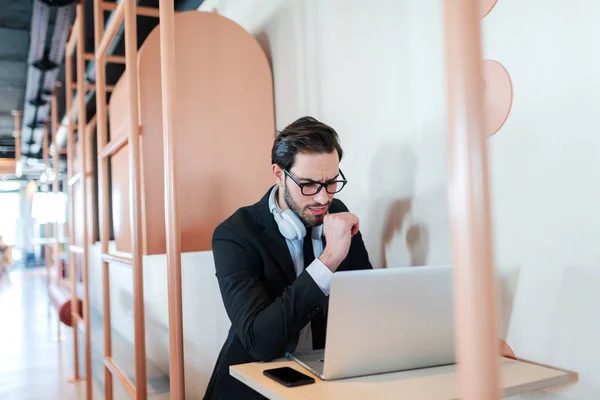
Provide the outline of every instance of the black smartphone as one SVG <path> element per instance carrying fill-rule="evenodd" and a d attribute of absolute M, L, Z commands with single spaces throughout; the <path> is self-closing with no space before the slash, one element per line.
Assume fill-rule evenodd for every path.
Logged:
<path fill-rule="evenodd" d="M 316 381 L 314 379 L 296 370 L 289 367 L 282 367 L 278 368 L 270 369 L 263 371 L 264 375 L 272 379 L 285 386 L 289 387 L 293 387 L 305 385 L 314 383 Z"/>

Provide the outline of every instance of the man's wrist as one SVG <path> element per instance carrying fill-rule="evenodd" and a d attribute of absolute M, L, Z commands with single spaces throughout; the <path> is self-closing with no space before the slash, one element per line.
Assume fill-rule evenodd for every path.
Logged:
<path fill-rule="evenodd" d="M 325 249 L 321 255 L 317 258 L 332 272 L 336 272 L 335 271 L 338 267 L 340 263 Z"/>
<path fill-rule="evenodd" d="M 317 258 L 306 268 L 306 272 L 312 277 L 315 282 L 319 287 L 325 296 L 329 296 L 331 280 L 333 276 L 333 272 Z"/>

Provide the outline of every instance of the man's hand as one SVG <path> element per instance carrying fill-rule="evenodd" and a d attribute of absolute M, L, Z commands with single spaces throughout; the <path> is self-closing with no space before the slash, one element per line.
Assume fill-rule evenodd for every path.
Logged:
<path fill-rule="evenodd" d="M 357 216 L 349 212 L 329 214 L 324 217 L 324 233 L 326 241 L 326 246 L 323 252 L 319 258 L 332 272 L 335 272 L 341 263 L 346 257 L 349 251 L 352 237 L 359 231 L 359 220 Z"/>

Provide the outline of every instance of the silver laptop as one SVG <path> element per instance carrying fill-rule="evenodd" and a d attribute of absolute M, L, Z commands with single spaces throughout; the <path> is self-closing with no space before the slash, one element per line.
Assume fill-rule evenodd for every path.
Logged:
<path fill-rule="evenodd" d="M 335 273 L 332 279 L 328 313 L 326 344 L 325 349 L 306 353 L 293 353 L 288 356 L 322 379 L 330 380 L 451 364 L 455 364 L 452 286 L 452 266 L 425 266 L 423 267 L 397 268 L 341 272 Z"/>

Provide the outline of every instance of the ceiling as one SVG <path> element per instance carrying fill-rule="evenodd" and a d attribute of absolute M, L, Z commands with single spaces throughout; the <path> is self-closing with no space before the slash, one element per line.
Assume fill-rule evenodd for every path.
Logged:
<path fill-rule="evenodd" d="M 85 48 L 85 52 L 94 52 L 94 37 L 93 26 L 94 22 L 93 13 L 93 1 L 87 0 L 85 8 L 85 23 L 86 27 Z M 142 45 L 145 40 L 159 22 L 157 18 L 139 16 L 137 22 L 138 49 Z M 106 85 L 115 85 L 125 69 L 123 64 L 106 64 Z M 122 24 L 120 29 L 108 50 L 108 54 L 115 55 L 125 55 L 125 45 Z M 204 0 L 174 0 L 175 10 L 180 11 L 197 10 Z M 87 115 L 88 121 L 95 115 L 96 107 L 95 92 L 91 91 L 86 95 Z M 58 89 L 59 119 L 62 119 L 65 113 L 65 88 L 63 87 Z M 87 63 L 85 77 L 88 82 L 95 82 L 95 62 L 92 61 Z M 137 5 L 158 8 L 159 0 L 138 0 Z M 60 146 L 64 147 L 66 143 L 64 135 L 59 134 L 57 139 Z M 59 79 L 64 81 L 64 65 L 62 65 Z M 105 24 L 109 19 L 112 12 L 105 12 Z M 74 74 L 76 70 L 76 66 L 74 62 L 73 67 Z M 107 102 L 110 98 L 110 93 L 107 93 Z M 115 3 L 119 1 L 111 0 L 106 1 Z"/>
<path fill-rule="evenodd" d="M 74 2 L 45 0 L 41 2 L 52 5 L 58 3 L 73 3 L 65 7 L 41 5 L 46 12 L 40 24 L 39 20 L 40 0 L 0 0 L 0 71 L 0 158 L 15 158 L 15 140 L 13 136 L 14 124 L 13 110 L 25 110 L 22 120 L 22 133 L 23 179 L 37 179 L 43 168 L 39 161 L 42 155 L 41 146 L 43 138 L 43 131 L 40 127 L 49 118 L 49 104 L 32 106 L 29 97 L 42 99 L 41 103 L 49 99 L 47 87 L 49 83 L 64 82 L 64 57 L 61 53 L 57 68 L 52 73 L 42 72 L 46 75 L 52 75 L 50 80 L 45 76 L 32 78 L 32 69 L 27 60 L 36 49 L 32 49 L 32 32 L 38 35 L 39 25 L 43 25 L 42 31 L 46 30 L 46 40 L 40 46 L 39 52 L 42 58 L 48 59 L 48 55 L 56 54 L 56 48 L 64 49 L 66 34 L 60 35 L 72 24 L 74 17 Z M 94 52 L 93 7 L 93 0 L 86 0 L 85 5 L 85 52 Z M 158 18 L 138 17 L 138 48 L 158 23 Z M 124 66 L 117 64 L 107 64 L 106 69 L 107 84 L 111 85 L 117 82 L 124 70 Z M 197 10 L 204 0 L 175 0 L 175 9 L 179 11 Z M 109 54 L 124 55 L 123 30 L 122 26 L 109 50 Z M 57 88 L 59 124 L 65 113 L 65 88 L 63 85 Z M 95 97 L 93 92 L 86 94 L 88 120 L 95 114 Z M 94 62 L 88 62 L 86 68 L 86 79 L 93 83 L 95 75 Z M 159 0 L 137 0 L 139 6 L 158 7 Z M 64 147 L 64 134 L 58 136 L 59 147 Z M 109 20 L 111 12 L 105 12 L 105 21 Z M 62 13 L 70 7 L 68 15 Z M 40 90 L 35 93 L 30 86 Z M 15 176 L 4 176 L 5 180 Z M 33 18 L 39 24 L 32 24 Z M 39 84 L 31 84 L 39 79 Z M 52 143 L 51 134 L 48 143 Z"/>
<path fill-rule="evenodd" d="M 0 0 L 0 48 L 0 158 L 15 158 L 15 141 L 13 136 L 14 124 L 13 110 L 19 110 L 23 107 L 27 73 L 27 60 L 29 49 L 29 30 L 32 8 L 32 1 L 24 0 Z"/>

